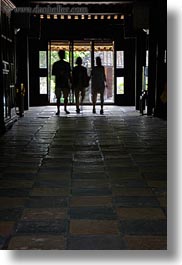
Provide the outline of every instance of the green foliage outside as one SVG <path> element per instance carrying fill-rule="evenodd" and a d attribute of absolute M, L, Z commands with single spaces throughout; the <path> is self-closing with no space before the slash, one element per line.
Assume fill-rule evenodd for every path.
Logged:
<path fill-rule="evenodd" d="M 48 57 L 50 62 L 49 69 L 49 75 L 48 79 L 50 90 L 50 98 L 51 102 L 55 102 L 56 101 L 54 93 L 55 89 L 55 77 L 51 75 L 52 71 L 52 67 L 55 62 L 59 60 L 58 52 L 56 51 L 49 51 L 48 53 Z M 77 57 L 81 57 L 83 61 L 83 65 L 88 68 L 90 68 L 90 51 L 75 51 L 73 55 L 73 58 L 74 66 L 77 64 L 75 64 Z M 65 51 L 65 59 L 68 63 L 69 61 L 69 52 L 67 51 Z M 61 97 L 61 103 L 65 102 L 64 101 L 63 97 L 62 99 Z"/>
<path fill-rule="evenodd" d="M 119 95 L 120 94 L 124 94 L 124 78 L 122 77 L 117 77 L 117 94 Z"/>

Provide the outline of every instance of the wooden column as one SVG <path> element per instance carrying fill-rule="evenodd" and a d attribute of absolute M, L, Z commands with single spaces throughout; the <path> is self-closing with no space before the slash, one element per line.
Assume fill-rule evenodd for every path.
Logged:
<path fill-rule="evenodd" d="M 148 96 L 148 115 L 152 115 L 159 116 L 163 115 L 165 111 L 165 107 L 161 101 L 161 95 L 165 87 L 167 80 L 167 66 L 165 60 L 165 52 L 167 49 L 167 4 L 165 0 L 159 0 L 156 2 L 152 2 L 150 11 L 149 46 L 149 73 Z"/>
<path fill-rule="evenodd" d="M 161 0 L 158 3 L 158 10 L 160 15 L 159 18 L 158 28 L 157 35 L 157 72 L 156 70 L 157 80 L 156 91 L 155 104 L 154 115 L 159 117 L 166 118 L 167 114 L 167 100 L 165 103 L 165 99 L 164 97 L 161 101 L 161 96 L 165 90 L 167 85 L 167 62 L 165 56 L 166 58 L 167 46 L 167 4 L 165 1 Z"/>
<path fill-rule="evenodd" d="M 2 70 L 3 72 L 2 65 L 2 41 L 1 37 L 2 33 L 2 22 L 1 7 L 2 3 L 0 0 L 0 48 L 1 46 L 0 53 L 0 133 L 4 131 L 5 126 L 4 125 L 4 116 L 3 99 L 3 74 Z"/>
<path fill-rule="evenodd" d="M 24 84 L 25 88 L 24 107 L 25 110 L 28 110 L 29 106 L 29 55 L 28 42 L 28 38 L 26 30 L 22 29 L 21 28 L 17 35 L 16 44 L 16 48 L 17 66 L 17 82 L 18 86 L 22 83 Z"/>
<path fill-rule="evenodd" d="M 0 131 L 3 131 L 9 126 L 16 120 L 15 105 L 15 70 L 14 47 L 14 32 L 11 23 L 11 12 L 14 7 L 13 3 L 9 1 L 5 0 L 1 0 L 0 5 L 0 43 L 1 47 L 0 52 Z"/>
<path fill-rule="evenodd" d="M 136 80 L 135 86 L 136 96 L 136 110 L 139 110 L 139 101 L 142 90 L 142 69 L 144 65 L 145 67 L 146 51 L 146 39 L 145 34 L 142 29 L 137 31 L 136 44 L 135 56 L 136 62 L 135 61 L 136 71 L 136 76 L 135 80 Z"/>
<path fill-rule="evenodd" d="M 155 96 L 157 83 L 156 79 L 157 77 L 156 73 L 157 69 L 157 39 L 158 15 L 158 11 L 155 4 L 156 4 L 155 1 L 152 5 L 151 3 L 150 13 L 150 17 L 149 34 L 149 58 L 148 77 L 148 102 L 147 115 L 152 115 L 154 110 L 155 104 Z"/>

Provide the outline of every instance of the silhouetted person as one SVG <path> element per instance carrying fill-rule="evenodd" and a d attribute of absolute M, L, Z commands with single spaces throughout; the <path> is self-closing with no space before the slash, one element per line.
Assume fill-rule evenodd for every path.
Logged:
<path fill-rule="evenodd" d="M 75 92 L 76 106 L 76 112 L 79 113 L 80 113 L 80 107 L 79 109 L 80 101 L 80 92 L 81 94 L 81 103 L 82 105 L 85 95 L 85 88 L 89 86 L 89 78 L 87 74 L 87 70 L 86 67 L 82 66 L 82 58 L 80 57 L 78 57 L 76 61 L 77 66 L 74 67 L 72 73 L 72 85 Z"/>
<path fill-rule="evenodd" d="M 95 108 L 97 100 L 97 94 L 100 93 L 101 107 L 100 114 L 102 114 L 104 113 L 103 109 L 104 99 L 104 92 L 106 84 L 106 79 L 104 66 L 102 66 L 101 59 L 100 57 L 96 57 L 96 65 L 93 69 L 91 73 L 92 81 L 92 99 L 93 109 L 93 113 L 96 113 L 96 109 Z"/>
<path fill-rule="evenodd" d="M 57 53 L 59 54 L 60 60 L 54 63 L 53 66 L 52 71 L 52 75 L 55 75 L 55 93 L 57 100 L 57 111 L 56 115 L 59 115 L 60 113 L 60 101 L 62 93 L 63 93 L 64 101 L 64 110 L 67 114 L 71 113 L 67 110 L 68 98 L 68 97 L 70 89 L 70 83 L 71 77 L 70 70 L 71 72 L 70 65 L 70 64 L 64 60 L 65 58 L 65 51 L 63 50 L 61 50 Z"/>

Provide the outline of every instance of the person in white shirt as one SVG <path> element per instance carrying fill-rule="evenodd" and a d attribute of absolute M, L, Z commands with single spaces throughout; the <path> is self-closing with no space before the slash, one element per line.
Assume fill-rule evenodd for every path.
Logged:
<path fill-rule="evenodd" d="M 78 57 L 76 61 L 77 66 L 74 67 L 72 73 L 72 85 L 74 92 L 75 90 L 76 108 L 76 112 L 79 113 L 80 113 L 80 107 L 79 109 L 80 101 L 80 93 L 81 95 L 81 103 L 82 105 L 85 95 L 85 88 L 89 86 L 89 78 L 88 76 L 86 67 L 82 66 L 82 58 L 80 57 Z"/>

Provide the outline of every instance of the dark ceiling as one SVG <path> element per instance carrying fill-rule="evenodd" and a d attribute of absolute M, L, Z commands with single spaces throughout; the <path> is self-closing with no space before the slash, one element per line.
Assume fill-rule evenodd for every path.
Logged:
<path fill-rule="evenodd" d="M 113 4 L 117 3 L 124 4 L 129 4 L 137 1 L 135 0 L 119 1 L 109 0 L 101 1 L 97 0 L 91 1 L 93 0 L 81 1 L 75 1 L 69 0 L 63 1 L 49 0 L 45 1 L 47 0 L 11 0 L 12 2 L 18 6 L 28 5 L 35 4 L 96 4 Z"/>
<path fill-rule="evenodd" d="M 88 13 L 90 14 L 99 13 L 103 13 L 108 14 L 112 12 L 113 13 L 120 13 L 124 14 L 124 15 L 132 13 L 133 3 L 137 1 L 130 0 L 126 1 L 114 1 L 110 0 L 102 1 L 95 0 L 97 1 L 92 1 L 90 0 L 77 2 L 71 0 L 63 1 L 47 0 L 49 1 L 41 0 L 11 0 L 15 5 L 17 7 L 38 7 L 36 6 L 44 7 L 48 6 L 55 7 L 58 5 L 66 7 L 74 6 L 75 7 L 87 7 L 88 9 Z"/>
<path fill-rule="evenodd" d="M 73 1 L 71 0 L 63 1 L 47 0 L 49 1 L 43 0 L 10 0 L 18 7 L 36 6 L 38 5 L 42 6 L 53 5 L 58 5 L 58 4 L 63 6 L 67 5 L 68 6 L 72 5 L 81 6 L 91 6 L 96 5 L 99 9 L 99 7 L 104 5 L 104 6 L 108 5 L 107 6 L 113 5 L 111 6 L 118 5 L 124 7 L 129 6 L 135 2 L 137 1 L 130 0 L 124 1 L 114 1 L 110 0 L 100 1 L 97 0 L 93 1 L 89 0 L 85 1 Z"/>

